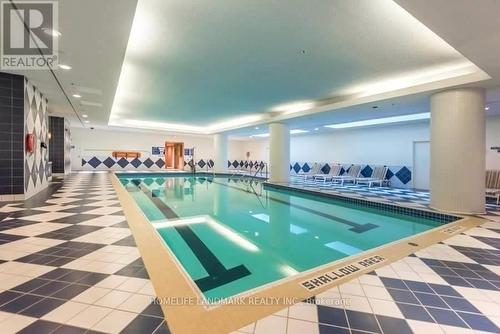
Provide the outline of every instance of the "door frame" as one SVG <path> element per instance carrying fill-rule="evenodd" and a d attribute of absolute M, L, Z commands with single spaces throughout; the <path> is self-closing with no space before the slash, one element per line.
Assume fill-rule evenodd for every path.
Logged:
<path fill-rule="evenodd" d="M 184 168 L 184 143 L 182 142 L 175 142 L 165 141 L 165 169 L 172 168 L 178 170 L 183 170 Z M 167 147 L 172 147 L 173 161 L 173 166 L 168 166 L 167 162 L 168 156 L 167 157 L 168 151 L 169 151 Z"/>
<path fill-rule="evenodd" d="M 431 159 L 430 152 L 430 145 L 431 141 L 429 140 L 416 140 L 412 142 L 412 156 L 413 172 L 412 170 L 413 176 L 412 175 L 413 184 L 413 188 L 416 190 L 430 191 L 430 181 L 431 183 L 430 176 L 430 169 L 429 172 L 429 189 L 420 189 L 416 188 L 415 181 L 415 175 L 417 175 L 415 165 L 416 167 L 416 161 L 415 157 L 416 149 L 416 144 L 428 143 L 429 145 L 429 170 L 430 168 Z"/>

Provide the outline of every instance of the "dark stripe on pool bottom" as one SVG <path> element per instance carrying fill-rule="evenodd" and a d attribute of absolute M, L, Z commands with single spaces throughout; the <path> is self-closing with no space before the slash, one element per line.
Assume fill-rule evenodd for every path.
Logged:
<path fill-rule="evenodd" d="M 252 274 L 243 264 L 227 270 L 225 267 L 188 225 L 174 227 L 184 241 L 188 246 L 209 275 L 195 281 L 200 290 L 204 292 L 218 287 L 244 277 Z M 165 216 L 168 219 L 178 219 L 179 217 L 173 210 L 146 186 L 141 186 L 141 180 L 132 180 L 132 183 L 146 195 Z"/>
<path fill-rule="evenodd" d="M 364 224 L 360 224 L 335 216 L 312 209 L 299 205 L 295 204 L 269 196 L 268 198 L 273 201 L 290 206 L 291 207 L 305 211 L 337 222 L 351 226 L 350 231 L 357 233 L 362 233 L 378 227 L 379 225 L 368 223 Z M 225 186 L 245 192 L 250 193 L 254 193 L 228 184 L 216 182 L 212 180 L 213 183 L 220 185 Z M 256 192 L 255 196 L 259 196 Z"/>

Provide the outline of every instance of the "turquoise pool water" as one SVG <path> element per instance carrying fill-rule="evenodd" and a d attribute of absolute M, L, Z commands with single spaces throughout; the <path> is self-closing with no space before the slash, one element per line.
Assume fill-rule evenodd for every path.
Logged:
<path fill-rule="evenodd" d="M 414 217 L 348 203 L 340 200 L 319 197 L 291 191 L 267 189 L 260 183 L 235 178 L 206 176 L 120 174 L 119 179 L 207 299 L 217 299 L 232 296 L 263 285 L 372 248 L 434 228 L 444 223 L 428 218 Z"/>

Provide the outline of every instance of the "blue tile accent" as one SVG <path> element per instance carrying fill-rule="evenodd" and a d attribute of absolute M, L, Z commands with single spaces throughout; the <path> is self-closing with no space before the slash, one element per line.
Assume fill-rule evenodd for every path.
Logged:
<path fill-rule="evenodd" d="M 97 168 L 101 163 L 101 161 L 95 157 L 92 157 L 88 162 L 88 164 L 92 166 L 93 168 Z"/>
<path fill-rule="evenodd" d="M 326 164 L 321 168 L 321 172 L 325 174 L 328 174 L 330 172 L 331 168 L 329 165 L 330 164 Z"/>
<path fill-rule="evenodd" d="M 205 161 L 203 159 L 199 161 L 198 164 L 199 167 L 202 168 L 206 165 Z"/>
<path fill-rule="evenodd" d="M 130 164 L 136 168 L 138 168 L 142 163 L 138 158 L 134 158 L 130 163 L 132 163 Z"/>
<path fill-rule="evenodd" d="M 400 302 L 412 304 L 416 304 L 416 305 L 420 304 L 413 294 L 413 293 L 407 290 L 401 290 L 389 288 L 387 290 L 394 300 Z"/>
<path fill-rule="evenodd" d="M 397 302 L 398 303 L 396 303 L 401 312 L 405 317 L 406 318 L 414 320 L 429 322 L 434 322 L 434 321 L 427 311 L 426 312 L 425 308 L 419 305 L 415 305 Z"/>
<path fill-rule="evenodd" d="M 385 179 L 388 180 L 390 180 L 394 175 L 394 173 L 390 170 L 392 169 L 388 169 L 386 175 Z"/>
<path fill-rule="evenodd" d="M 342 327 L 348 327 L 346 315 L 344 309 L 342 309 L 320 305 L 317 306 L 318 314 L 318 322 L 320 323 L 339 326 Z"/>
<path fill-rule="evenodd" d="M 303 172 L 308 173 L 311 169 L 311 167 L 306 163 L 304 163 L 304 165 L 302 167 Z"/>
<path fill-rule="evenodd" d="M 450 310 L 440 309 L 441 308 L 426 307 L 427 310 L 436 321 L 439 324 L 454 326 L 468 328 L 468 327 L 465 322 L 456 315 L 456 313 Z"/>
<path fill-rule="evenodd" d="M 154 163 L 160 168 L 162 168 L 165 164 L 164 160 L 161 158 L 159 159 Z"/>
<path fill-rule="evenodd" d="M 407 167 L 403 167 L 395 174 L 398 179 L 404 184 L 407 184 L 410 180 L 411 182 L 411 172 Z"/>
<path fill-rule="evenodd" d="M 152 168 L 150 167 L 154 165 L 154 162 L 149 158 L 148 158 L 142 163 L 148 168 Z"/>
<path fill-rule="evenodd" d="M 334 326 L 319 324 L 319 333 L 322 334 L 351 334 L 350 330 L 346 328 Z"/>
<path fill-rule="evenodd" d="M 400 319 L 392 317 L 380 315 L 377 315 L 376 317 L 384 334 L 392 334 L 390 333 L 399 334 L 413 334 L 413 332 L 406 321 L 404 319 Z"/>
<path fill-rule="evenodd" d="M 376 319 L 374 315 L 370 313 L 358 312 L 359 311 L 346 310 L 347 317 L 349 322 L 350 328 L 359 330 L 368 331 L 374 333 L 382 333 L 379 327 Z"/>
<path fill-rule="evenodd" d="M 293 166 L 293 171 L 294 169 L 295 173 L 298 173 L 301 169 L 300 165 L 297 163 L 296 162 Z"/>
<path fill-rule="evenodd" d="M 491 321 L 483 315 L 467 313 L 457 312 L 460 317 L 473 329 L 481 331 L 493 332 L 494 333 L 499 333 L 500 331 L 499 327 L 497 326 Z"/>
<path fill-rule="evenodd" d="M 481 313 L 477 308 L 464 298 L 458 298 L 454 297 L 442 296 L 443 299 L 450 307 L 451 308 L 456 311 L 462 311 L 476 313 Z"/>
<path fill-rule="evenodd" d="M 129 163 L 129 161 L 125 158 L 121 157 L 123 158 L 120 158 L 117 162 L 117 163 L 121 168 L 125 168 Z"/>
<path fill-rule="evenodd" d="M 433 291 L 426 283 L 414 281 L 404 280 L 404 282 L 408 287 L 410 290 L 420 292 L 430 293 L 434 293 Z"/>
<path fill-rule="evenodd" d="M 81 166 L 84 166 L 87 162 L 85 159 L 81 159 Z"/>
<path fill-rule="evenodd" d="M 109 157 L 107 158 L 103 161 L 103 163 L 106 167 L 110 168 L 114 165 L 115 165 L 116 161 Z"/>
<path fill-rule="evenodd" d="M 240 165 L 239 164 L 238 161 L 234 160 L 232 164 L 233 167 L 236 168 Z"/>
<path fill-rule="evenodd" d="M 443 308 L 448 308 L 447 304 L 437 295 L 433 294 L 422 293 L 418 292 L 414 292 L 415 295 L 421 303 L 425 306 L 429 306 Z"/>
<path fill-rule="evenodd" d="M 367 165 L 360 171 L 362 172 L 360 172 L 363 177 L 370 177 L 372 175 L 373 171 L 373 169 L 368 165 Z"/>

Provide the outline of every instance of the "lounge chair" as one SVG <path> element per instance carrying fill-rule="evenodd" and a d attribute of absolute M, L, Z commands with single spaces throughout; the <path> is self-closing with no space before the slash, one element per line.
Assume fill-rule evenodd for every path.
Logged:
<path fill-rule="evenodd" d="M 496 204 L 499 205 L 500 203 L 500 170 L 487 170 L 486 173 L 486 197 L 495 198 L 496 200 Z"/>
<path fill-rule="evenodd" d="M 358 184 L 368 184 L 368 187 L 370 187 L 374 184 L 379 184 L 381 187 L 387 173 L 388 168 L 384 166 L 376 166 L 373 170 L 373 171 L 370 177 L 357 177 L 355 183 Z"/>
<path fill-rule="evenodd" d="M 358 179 L 361 169 L 361 165 L 351 165 L 346 175 L 341 175 L 333 177 L 332 180 L 335 183 L 339 183 L 343 187 L 344 183 L 349 182 L 355 183 L 356 179 L 357 177 Z"/>
<path fill-rule="evenodd" d="M 300 171 L 297 173 L 291 175 L 303 177 L 305 181 L 309 177 L 314 177 L 315 174 L 319 173 L 321 165 L 317 163 L 314 163 L 311 169 L 307 172 L 302 172 Z"/>
<path fill-rule="evenodd" d="M 335 165 L 332 165 L 328 174 L 315 174 L 313 177 L 314 180 L 322 180 L 324 184 L 328 180 L 332 180 L 332 179 L 340 174 L 342 166 L 337 164 L 333 164 Z"/>

